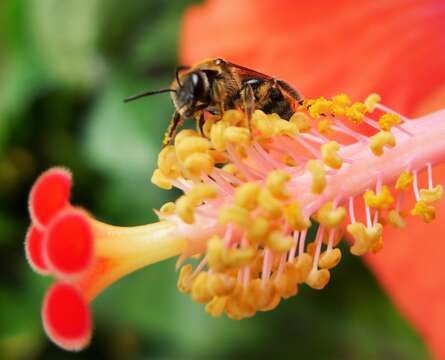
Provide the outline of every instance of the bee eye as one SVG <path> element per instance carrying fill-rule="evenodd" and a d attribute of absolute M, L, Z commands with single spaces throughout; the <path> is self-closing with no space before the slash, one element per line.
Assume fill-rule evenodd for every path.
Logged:
<path fill-rule="evenodd" d="M 193 73 L 191 76 L 191 80 L 193 87 L 193 93 L 195 97 L 196 98 L 200 98 L 204 96 L 204 84 L 205 80 L 203 78 L 204 74 Z"/>
<path fill-rule="evenodd" d="M 198 85 L 200 81 L 200 77 L 195 73 L 193 73 L 191 77 L 192 83 L 195 87 L 198 86 Z"/>
<path fill-rule="evenodd" d="M 218 59 L 220 58 L 217 59 L 213 62 L 217 65 L 223 64 L 221 63 L 223 62 L 222 59 Z"/>

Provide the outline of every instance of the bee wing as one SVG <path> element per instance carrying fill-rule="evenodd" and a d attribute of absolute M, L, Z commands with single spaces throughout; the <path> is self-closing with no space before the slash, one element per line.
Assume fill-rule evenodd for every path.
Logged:
<path fill-rule="evenodd" d="M 274 78 L 273 77 L 248 68 L 240 65 L 228 62 L 227 65 L 232 68 L 234 68 L 241 79 L 241 80 L 254 78 L 260 80 L 271 80 Z"/>

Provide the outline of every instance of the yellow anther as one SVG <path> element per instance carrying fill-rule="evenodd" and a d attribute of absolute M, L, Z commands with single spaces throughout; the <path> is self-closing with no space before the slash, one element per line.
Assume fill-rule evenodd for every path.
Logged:
<path fill-rule="evenodd" d="M 336 96 L 332 97 L 332 100 L 334 104 L 343 106 L 347 106 L 351 104 L 351 100 L 348 95 L 341 93 L 343 94 L 334 95 Z"/>
<path fill-rule="evenodd" d="M 260 110 L 256 110 L 253 114 L 252 119 L 252 123 L 257 130 L 259 130 L 262 135 L 266 137 L 270 137 L 274 135 L 275 133 L 275 129 L 274 122 L 272 117 L 270 117 Z"/>
<path fill-rule="evenodd" d="M 178 142 L 175 146 L 177 158 L 183 163 L 191 154 L 198 153 L 205 153 L 209 150 L 211 145 L 209 141 L 203 137 L 195 136 L 187 136 Z"/>
<path fill-rule="evenodd" d="M 179 291 L 186 294 L 190 293 L 192 285 L 192 266 L 191 264 L 187 264 L 180 269 L 177 285 Z"/>
<path fill-rule="evenodd" d="M 294 244 L 293 238 L 291 236 L 287 236 L 283 235 L 280 231 L 272 231 L 269 235 L 267 239 L 266 244 L 272 251 L 280 253 L 284 252 L 289 251 Z"/>
<path fill-rule="evenodd" d="M 189 137 L 199 137 L 199 134 L 194 130 L 189 129 L 185 129 L 178 132 L 178 133 L 175 137 L 174 143 L 175 141 L 175 146 L 179 145 L 182 141 L 183 140 Z"/>
<path fill-rule="evenodd" d="M 163 148 L 158 156 L 158 167 L 162 172 L 164 174 L 168 177 L 173 179 L 179 177 L 181 174 L 180 165 L 177 158 L 175 148 L 171 145 Z"/>
<path fill-rule="evenodd" d="M 431 223 L 435 218 L 435 207 L 431 205 L 428 205 L 425 201 L 421 200 L 420 200 L 416 202 L 415 207 L 411 210 L 411 214 L 415 216 L 417 215 L 421 216 L 424 222 L 427 223 Z"/>
<path fill-rule="evenodd" d="M 283 205 L 280 200 L 279 200 L 273 196 L 271 192 L 267 189 L 262 189 L 259 194 L 258 201 L 258 205 L 272 218 L 277 218 L 281 216 L 282 212 Z"/>
<path fill-rule="evenodd" d="M 317 125 L 317 129 L 318 129 L 320 133 L 325 134 L 332 134 L 331 121 L 330 119 L 325 119 L 320 121 L 319 121 Z"/>
<path fill-rule="evenodd" d="M 377 244 L 382 236 L 383 228 L 382 224 L 378 223 L 376 223 L 370 228 L 366 228 L 365 232 L 368 239 L 370 243 L 371 248 Z"/>
<path fill-rule="evenodd" d="M 215 123 L 212 127 L 210 131 L 210 140 L 215 150 L 220 151 L 225 151 L 226 147 L 226 140 L 224 135 L 226 127 L 227 127 L 225 123 L 221 121 Z"/>
<path fill-rule="evenodd" d="M 305 217 L 298 202 L 294 202 L 284 207 L 284 216 L 289 225 L 293 230 L 302 231 L 310 227 L 311 223 L 309 219 Z"/>
<path fill-rule="evenodd" d="M 337 152 L 340 148 L 339 144 L 338 143 L 334 141 L 330 141 L 330 142 L 324 144 L 320 146 L 321 152 L 321 156 L 324 163 L 328 166 L 334 169 L 340 169 L 342 165 L 343 161 L 341 157 L 337 154 Z"/>
<path fill-rule="evenodd" d="M 256 279 L 250 282 L 246 298 L 246 302 L 255 309 L 265 311 L 270 310 L 277 306 L 279 302 L 280 297 L 276 290 L 274 285 L 271 280 L 267 281 L 263 284 L 262 279 Z"/>
<path fill-rule="evenodd" d="M 239 145 L 248 145 L 250 141 L 250 134 L 249 129 L 240 127 L 230 126 L 231 127 L 227 127 L 224 131 L 224 140 L 227 142 Z"/>
<path fill-rule="evenodd" d="M 238 206 L 246 209 L 247 210 L 252 210 L 256 208 L 257 204 L 258 196 L 261 189 L 257 183 L 248 182 L 238 187 L 235 191 L 235 198 L 234 203 Z"/>
<path fill-rule="evenodd" d="M 330 274 L 329 270 L 325 269 L 320 269 L 322 270 L 312 270 L 309 274 L 305 282 L 309 286 L 314 289 L 320 290 L 324 288 L 326 286 L 330 279 Z"/>
<path fill-rule="evenodd" d="M 312 177 L 312 184 L 311 189 L 312 193 L 318 194 L 322 193 L 326 185 L 326 179 L 324 167 L 322 162 L 318 160 L 309 160 L 306 165 L 306 169 L 311 173 Z"/>
<path fill-rule="evenodd" d="M 373 112 L 381 100 L 381 96 L 375 93 L 372 93 L 365 99 L 364 103 L 366 107 L 368 112 Z"/>
<path fill-rule="evenodd" d="M 223 122 L 228 126 L 236 126 L 243 125 L 245 122 L 245 117 L 243 112 L 242 112 L 238 110 L 230 109 L 226 111 L 225 111 L 223 116 L 221 120 Z"/>
<path fill-rule="evenodd" d="M 372 228 L 366 228 L 362 223 L 357 222 L 347 225 L 347 230 L 351 235 L 355 241 L 353 245 L 350 249 L 351 253 L 358 256 L 363 255 L 369 251 L 372 246 L 376 244 L 379 240 L 382 234 L 383 227 L 380 223 L 376 223 Z"/>
<path fill-rule="evenodd" d="M 151 180 L 152 183 L 160 188 L 167 190 L 170 190 L 172 187 L 172 179 L 169 178 L 165 175 L 164 175 L 160 169 L 156 169 L 153 173 Z"/>
<path fill-rule="evenodd" d="M 305 282 L 312 268 L 313 261 L 313 257 L 309 254 L 308 253 L 304 253 L 300 255 L 299 255 L 295 264 L 295 265 L 297 272 L 297 279 L 299 283 Z"/>
<path fill-rule="evenodd" d="M 385 131 L 381 131 L 371 137 L 370 138 L 370 148 L 373 153 L 377 156 L 381 156 L 383 154 L 384 148 L 385 146 L 391 148 L 395 146 L 396 145 L 396 141 L 394 136 L 391 132 Z"/>
<path fill-rule="evenodd" d="M 308 111 L 311 116 L 312 117 L 318 119 L 321 115 L 325 115 L 330 114 L 332 106 L 332 101 L 330 101 L 324 98 L 325 97 L 320 97 L 314 101 L 308 109 Z"/>
<path fill-rule="evenodd" d="M 230 249 L 225 247 L 221 239 L 217 236 L 213 236 L 208 242 L 207 247 L 207 253 L 208 263 L 211 269 L 218 272 L 223 272 L 232 269 L 237 269 L 244 266 L 249 265 L 254 259 L 256 254 L 254 249 L 250 248 L 236 249 Z"/>
<path fill-rule="evenodd" d="M 222 167 L 222 170 L 232 175 L 236 175 L 237 171 L 237 169 L 235 165 L 231 163 L 227 164 Z"/>
<path fill-rule="evenodd" d="M 283 170 L 276 170 L 268 173 L 266 184 L 267 188 L 273 196 L 279 199 L 284 199 L 289 198 L 290 194 L 286 187 L 286 183 L 291 179 L 291 175 L 287 172 Z"/>
<path fill-rule="evenodd" d="M 311 126 L 309 122 L 305 113 L 301 112 L 295 112 L 291 117 L 288 122 L 295 124 L 297 128 L 298 132 L 302 133 L 311 130 Z"/>
<path fill-rule="evenodd" d="M 176 207 L 174 202 L 167 202 L 160 208 L 159 212 L 160 216 L 168 216 L 174 214 L 175 210 Z"/>
<path fill-rule="evenodd" d="M 213 159 L 211 155 L 207 153 L 193 153 L 186 158 L 183 164 L 185 171 L 185 175 L 192 178 L 197 177 L 203 174 L 208 174 L 212 171 L 214 167 L 214 163 Z"/>
<path fill-rule="evenodd" d="M 323 252 L 320 256 L 318 266 L 323 269 L 331 269 L 335 267 L 340 261 L 342 256 L 340 249 L 336 248 L 334 250 L 328 251 Z"/>
<path fill-rule="evenodd" d="M 367 108 L 365 104 L 358 102 L 356 102 L 346 109 L 345 114 L 346 117 L 352 121 L 357 124 L 362 122 L 364 118 L 365 113 L 367 112 Z"/>
<path fill-rule="evenodd" d="M 376 194 L 372 190 L 368 190 L 364 193 L 363 197 L 367 205 L 371 208 L 380 209 L 378 210 L 387 209 L 394 203 L 394 198 L 393 198 L 389 189 L 386 185 L 383 185 L 380 193 Z"/>
<path fill-rule="evenodd" d="M 197 277 L 194 279 L 191 290 L 193 300 L 199 303 L 203 304 L 209 302 L 213 297 L 208 288 L 208 279 L 209 275 L 208 272 L 204 272 L 199 273 Z"/>
<path fill-rule="evenodd" d="M 212 199 L 217 196 L 217 192 L 216 188 L 210 185 L 206 184 L 199 184 L 192 188 L 187 194 L 182 196 L 177 199 L 175 206 L 175 212 L 185 223 L 190 224 L 194 223 L 194 218 L 195 208 L 202 203 L 205 199 Z"/>
<path fill-rule="evenodd" d="M 393 227 L 398 228 L 400 229 L 405 227 L 406 225 L 406 223 L 400 213 L 395 210 L 391 210 L 388 214 L 388 221 Z"/>
<path fill-rule="evenodd" d="M 394 114 L 389 113 L 385 113 L 387 114 L 382 115 L 378 121 L 378 123 L 381 129 L 385 131 L 390 131 L 392 127 L 400 124 L 401 120 L 399 116 Z"/>
<path fill-rule="evenodd" d="M 296 295 L 298 291 L 297 282 L 298 278 L 298 274 L 296 269 L 295 264 L 290 263 L 286 263 L 282 272 L 273 278 L 273 283 L 277 292 L 285 299 Z"/>
<path fill-rule="evenodd" d="M 219 121 L 220 119 L 220 117 L 215 115 L 216 116 L 212 116 L 205 120 L 203 125 L 202 128 L 203 134 L 208 138 L 210 138 L 211 134 L 211 130 L 215 123 Z"/>
<path fill-rule="evenodd" d="M 321 206 L 316 215 L 316 219 L 318 220 L 320 224 L 325 226 L 330 229 L 337 227 L 343 223 L 345 219 L 346 215 L 346 210 L 342 207 L 336 207 L 335 209 L 332 202 L 328 202 Z"/>
<path fill-rule="evenodd" d="M 298 134 L 298 127 L 294 124 L 286 120 L 280 119 L 279 119 L 274 122 L 274 135 L 284 135 L 293 136 Z"/>
<path fill-rule="evenodd" d="M 233 292 L 235 288 L 236 283 L 236 279 L 224 274 L 209 274 L 208 281 L 208 286 L 210 293 L 214 296 L 224 296 L 229 295 Z"/>
<path fill-rule="evenodd" d="M 255 244 L 256 243 L 264 243 L 267 236 L 270 231 L 271 227 L 270 221 L 265 218 L 261 216 L 256 216 L 251 222 L 248 228 L 246 236 L 248 240 Z"/>
<path fill-rule="evenodd" d="M 196 204 L 188 197 L 186 195 L 182 195 L 184 196 L 179 197 L 176 202 L 176 210 L 175 208 L 176 213 L 181 219 L 183 221 L 188 224 L 193 224 L 195 220 L 194 216 Z"/>
<path fill-rule="evenodd" d="M 248 229 L 251 223 L 250 212 L 245 208 L 241 207 L 237 205 L 231 205 L 220 210 L 218 219 L 221 224 L 229 224 L 227 223 L 235 224 L 242 229 Z"/>
<path fill-rule="evenodd" d="M 221 296 L 223 297 L 214 297 L 211 301 L 207 303 L 205 307 L 205 311 L 213 317 L 215 318 L 219 318 L 224 312 L 227 302 L 228 298 L 225 296 Z"/>
<path fill-rule="evenodd" d="M 203 202 L 204 200 L 209 199 L 213 199 L 217 197 L 218 193 L 218 192 L 215 186 L 209 184 L 201 183 L 202 184 L 195 185 L 187 194 L 187 196 L 190 200 L 196 206 Z"/>
<path fill-rule="evenodd" d="M 413 177 L 411 173 L 406 171 L 403 171 L 397 180 L 395 185 L 395 189 L 399 191 L 406 191 L 411 184 L 413 180 Z"/>
<path fill-rule="evenodd" d="M 420 192 L 420 197 L 425 203 L 430 204 L 435 202 L 441 199 L 443 195 L 443 189 L 441 185 L 437 185 L 432 189 L 421 189 Z"/>
<path fill-rule="evenodd" d="M 371 245 L 370 250 L 374 254 L 378 252 L 382 249 L 384 244 L 383 238 L 384 237 L 380 236 L 377 241 L 373 244 Z"/>

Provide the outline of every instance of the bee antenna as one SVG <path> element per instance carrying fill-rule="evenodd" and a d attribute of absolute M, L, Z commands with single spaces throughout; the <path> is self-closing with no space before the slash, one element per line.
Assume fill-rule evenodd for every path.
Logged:
<path fill-rule="evenodd" d="M 176 70 L 175 75 L 177 83 L 180 86 L 178 87 L 182 87 L 182 84 L 179 78 L 179 73 L 182 71 L 191 69 L 190 68 L 190 66 L 185 65 L 181 65 L 176 68 Z"/>
<path fill-rule="evenodd" d="M 161 90 L 153 91 L 149 91 L 145 92 L 135 95 L 128 97 L 124 99 L 124 102 L 128 102 L 132 101 L 145 97 L 162 93 L 171 92 L 176 92 L 176 90 L 172 89 L 159 89 Z"/>

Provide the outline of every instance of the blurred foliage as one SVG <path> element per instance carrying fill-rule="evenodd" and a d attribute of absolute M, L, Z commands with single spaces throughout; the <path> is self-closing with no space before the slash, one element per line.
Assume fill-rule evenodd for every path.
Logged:
<path fill-rule="evenodd" d="M 191 0 L 168 1 L 156 0 L 1 0 L 0 6 L 0 359 L 211 359 L 284 358 L 339 359 L 428 359 L 424 345 L 387 299 L 359 260 L 350 256 L 335 270 L 333 282 L 322 292 L 302 288 L 300 295 L 281 304 L 277 310 L 238 322 L 226 319 L 214 320 L 205 313 L 203 308 L 177 292 L 173 260 L 137 272 L 120 281 L 102 294 L 93 304 L 96 327 L 91 348 L 77 355 L 63 352 L 48 342 L 41 327 L 39 309 L 43 293 L 50 281 L 32 273 L 25 261 L 22 245 L 28 222 L 26 200 L 30 185 L 39 173 L 50 166 L 62 164 L 73 170 L 76 183 L 74 201 L 88 208 L 100 218 L 116 224 L 133 225 L 155 220 L 152 210 L 176 194 L 155 189 L 148 181 L 154 167 L 162 136 L 172 111 L 168 96 L 158 96 L 127 105 L 121 101 L 124 97 L 145 89 L 157 89 L 170 83 L 177 60 L 177 40 L 181 16 Z"/>

